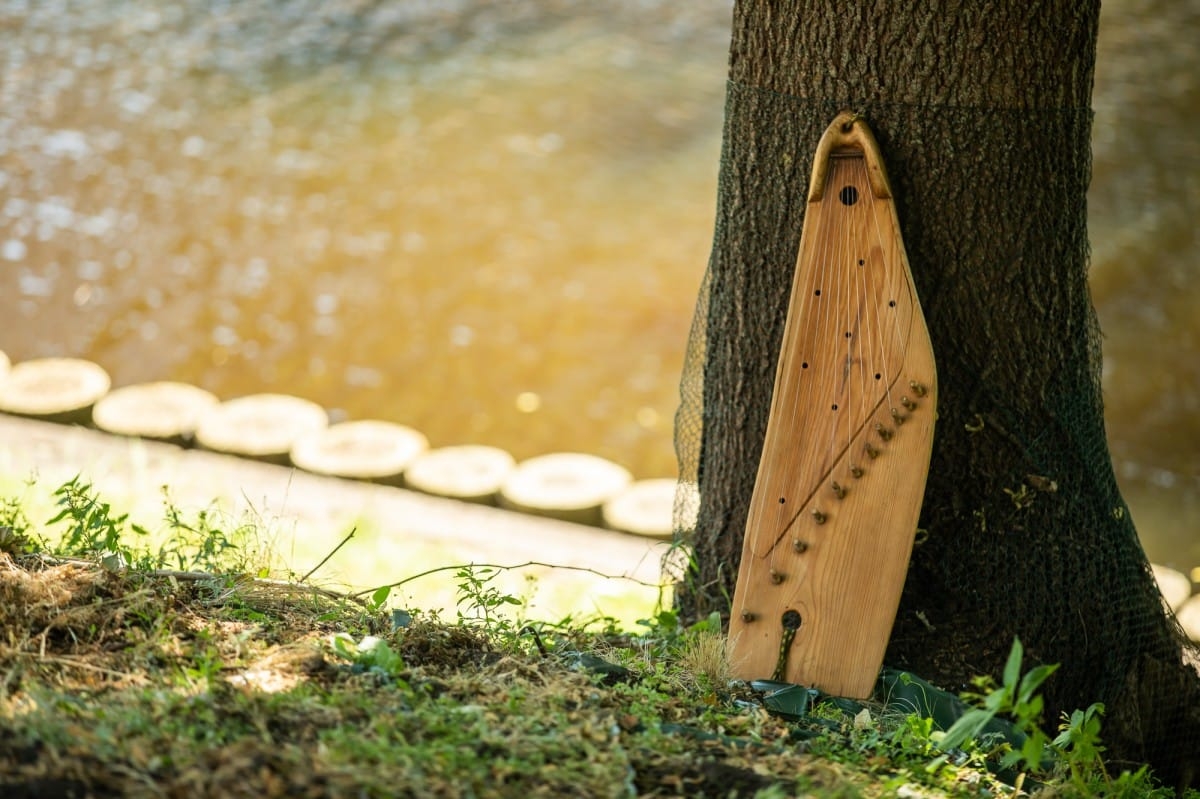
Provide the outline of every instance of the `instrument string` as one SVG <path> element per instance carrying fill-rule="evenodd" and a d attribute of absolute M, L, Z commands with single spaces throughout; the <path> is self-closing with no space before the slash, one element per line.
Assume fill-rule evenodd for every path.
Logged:
<path fill-rule="evenodd" d="M 862 407 L 861 412 L 865 415 L 869 415 L 871 408 L 868 398 L 868 371 L 874 363 L 876 358 L 870 338 L 871 316 L 869 307 L 870 297 L 868 289 L 868 281 L 875 281 L 878 268 L 874 270 L 870 251 L 859 253 L 859 262 L 856 270 L 858 293 L 856 304 L 856 339 L 859 356 L 859 364 L 858 373 Z M 856 453 L 852 446 L 855 430 L 850 430 L 847 440 L 848 464 L 852 472 L 856 465 Z M 866 211 L 870 214 L 871 208 L 867 204 Z M 871 195 L 869 190 L 863 194 Z"/>
<path fill-rule="evenodd" d="M 898 360 L 902 363 L 905 345 L 893 270 L 887 269 L 887 252 L 864 158 L 834 156 L 831 161 L 823 198 L 807 207 L 814 237 L 796 268 L 812 271 L 807 280 L 800 273 L 793 279 L 806 288 L 793 298 L 802 305 L 797 320 L 815 336 L 802 338 L 813 350 L 792 352 L 793 378 L 791 408 L 779 408 L 791 418 L 786 429 L 803 436 L 798 427 L 804 410 L 830 420 L 824 456 L 801 440 L 793 445 L 794 460 L 769 477 L 812 475 L 814 485 L 790 485 L 778 478 L 773 482 L 781 488 L 777 495 L 762 492 L 753 511 L 758 519 L 774 518 L 774 525 L 758 525 L 750 550 L 758 557 L 766 557 L 770 569 L 780 568 L 778 548 L 800 513 L 835 469 L 842 452 L 847 453 L 846 465 L 853 474 L 859 454 L 853 448 L 853 441 L 881 403 L 870 399 L 872 383 L 881 382 L 888 409 L 897 407 L 892 391 Z M 889 313 L 900 358 L 888 342 L 887 322 L 879 316 Z M 855 202 L 844 202 L 839 192 L 851 188 L 857 193 Z M 875 247 L 869 247 L 865 239 L 873 233 Z M 844 440 L 838 433 L 845 415 Z"/>
<path fill-rule="evenodd" d="M 773 518 L 774 525 L 758 525 L 749 544 L 755 557 L 768 557 L 768 568 L 775 568 L 775 551 L 782 534 L 790 525 L 799 511 L 794 496 L 790 503 L 787 489 L 781 497 L 757 491 L 751 513 L 763 519 Z M 796 430 L 799 413 L 813 390 L 813 380 L 808 379 L 809 371 L 803 364 L 814 365 L 806 359 L 813 356 L 806 352 L 793 353 L 791 367 L 795 368 L 795 360 L 800 360 L 802 364 L 798 379 L 800 384 L 791 405 L 789 423 L 786 429 Z M 819 296 L 814 296 L 811 291 L 804 291 L 801 297 L 794 287 L 789 293 L 788 322 L 794 316 L 805 325 L 813 314 L 821 314 Z M 819 270 L 824 254 L 818 254 L 815 265 L 807 262 L 814 259 L 805 259 L 803 247 L 805 243 L 802 236 L 802 249 L 793 274 L 793 286 L 798 287 L 809 285 L 800 271 L 807 269 Z M 806 207 L 806 227 L 810 223 L 820 245 L 824 245 L 828 239 L 817 229 L 823 220 L 819 202 Z M 788 340 L 781 341 L 781 359 L 788 350 Z M 785 325 L 785 335 L 795 336 L 796 332 Z M 772 475 L 764 474 L 764 482 L 770 484 Z M 799 313 L 790 305 L 800 303 Z M 781 400 L 776 396 L 772 401 L 773 407 Z M 802 449 L 802 444 L 796 443 L 797 455 Z M 808 242 L 811 251 L 812 242 Z"/>
<path fill-rule="evenodd" d="M 818 306 L 820 310 L 815 328 L 812 366 L 816 378 L 812 396 L 805 398 L 816 419 L 825 414 L 834 414 L 830 424 L 830 439 L 826 446 L 826 458 L 832 446 L 834 432 L 836 428 L 836 412 L 831 409 L 837 398 L 836 382 L 828 370 L 837 343 L 830 340 L 829 330 L 836 322 L 837 304 L 840 299 L 832 296 L 837 268 L 841 255 L 842 219 L 836 198 L 840 159 L 831 158 L 821 202 L 821 246 L 819 278 L 812 292 L 817 303 L 816 291 L 822 292 Z M 815 463 L 818 453 L 813 450 L 807 472 L 814 478 L 807 487 L 806 502 L 819 491 L 819 483 L 830 466 L 825 462 Z M 813 510 L 821 510 L 814 505 Z"/>
<path fill-rule="evenodd" d="M 825 199 L 829 201 L 830 215 L 833 220 L 832 235 L 834 242 L 833 267 L 836 287 L 835 304 L 831 326 L 820 328 L 819 339 L 828 352 L 829 367 L 828 383 L 831 389 L 827 397 L 829 403 L 822 411 L 832 414 L 822 473 L 830 472 L 835 464 L 837 454 L 835 445 L 839 414 L 846 415 L 848 408 L 848 396 L 843 397 L 845 371 L 837 369 L 839 356 L 842 350 L 841 342 L 848 330 L 842 315 L 845 309 L 842 293 L 841 273 L 845 272 L 850 209 L 842 199 L 842 193 L 845 189 L 843 158 L 831 158 L 830 181 L 834 188 L 834 192 L 826 192 Z"/>
<path fill-rule="evenodd" d="M 878 361 L 888 408 L 895 407 L 891 394 L 891 389 L 894 379 L 892 373 L 892 364 L 884 331 L 885 324 L 881 318 L 875 330 L 875 336 L 879 349 Z M 888 310 L 890 274 L 891 270 L 883 269 L 878 282 L 873 288 L 872 306 L 878 309 L 877 315 L 881 315 Z M 881 262 L 886 263 L 888 255 L 885 251 L 881 232 L 879 228 L 873 192 L 867 192 L 867 210 L 874 225 L 876 242 Z"/>
<path fill-rule="evenodd" d="M 835 256 L 831 243 L 836 239 L 836 220 L 830 215 L 824 196 L 820 202 L 809 204 L 806 213 L 813 217 L 813 232 L 815 236 L 815 247 L 811 241 L 809 263 L 797 263 L 797 269 L 809 268 L 814 279 L 797 281 L 797 285 L 805 286 L 802 310 L 799 320 L 809 330 L 824 331 L 835 309 L 830 308 L 831 273 Z M 800 390 L 796 393 L 791 410 L 791 430 L 797 430 L 796 421 L 802 410 L 811 408 L 827 400 L 822 391 L 823 337 L 819 334 L 815 337 L 805 337 L 815 349 L 795 354 L 800 361 Z M 778 504 L 776 534 L 768 544 L 773 556 L 787 529 L 793 524 L 800 513 L 807 497 L 800 497 L 793 494 Z M 798 441 L 794 446 L 794 456 L 798 459 L 811 450 L 807 443 Z M 827 180 L 827 187 L 834 182 L 831 175 Z"/>
<path fill-rule="evenodd" d="M 910 307 L 911 299 L 911 288 L 905 280 L 901 268 L 890 270 L 888 282 L 883 285 L 891 290 L 884 293 L 887 298 L 886 312 L 890 312 L 895 332 L 895 342 L 898 349 L 898 361 L 903 364 L 907 357 L 907 339 L 902 330 L 899 314 Z M 893 253 L 884 251 L 884 238 L 877 215 L 872 208 L 871 217 L 874 223 L 876 242 L 884 259 L 893 257 Z M 889 408 L 897 408 L 896 404 L 892 401 L 890 390 L 892 380 L 888 380 Z M 900 305 L 902 297 L 905 301 L 905 306 Z M 898 229 L 895 234 L 900 235 Z"/>

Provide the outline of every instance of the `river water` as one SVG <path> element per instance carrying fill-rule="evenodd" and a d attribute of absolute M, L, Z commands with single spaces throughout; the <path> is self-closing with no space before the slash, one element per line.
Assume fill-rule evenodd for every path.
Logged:
<path fill-rule="evenodd" d="M 437 445 L 490 442 L 523 457 L 564 449 L 609 456 L 644 477 L 674 474 L 671 428 L 683 348 L 712 237 L 729 21 L 725 0 L 513 3 L 351 0 L 0 0 L 0 347 L 15 360 L 65 354 L 101 362 L 118 385 L 154 379 L 194 382 L 226 398 L 261 391 L 296 393 L 354 418 L 384 418 L 418 427 Z M 1095 179 L 1092 192 L 1093 292 L 1105 332 L 1107 418 L 1116 468 L 1152 557 L 1185 568 L 1200 563 L 1200 246 L 1196 232 L 1200 196 L 1200 12 L 1181 3 L 1118 1 L 1106 3 L 1096 90 Z"/>

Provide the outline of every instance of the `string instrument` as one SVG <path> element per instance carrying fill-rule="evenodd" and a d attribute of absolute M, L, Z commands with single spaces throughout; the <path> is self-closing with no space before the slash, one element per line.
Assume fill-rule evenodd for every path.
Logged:
<path fill-rule="evenodd" d="M 896 614 L 917 527 L 932 446 L 937 394 L 934 355 L 902 242 L 892 194 L 877 143 L 864 120 L 842 112 L 825 131 L 815 153 L 799 252 L 762 454 L 750 506 L 729 628 L 729 650 L 734 674 L 743 679 L 776 679 L 815 687 L 837 696 L 868 697 L 873 690 Z"/>

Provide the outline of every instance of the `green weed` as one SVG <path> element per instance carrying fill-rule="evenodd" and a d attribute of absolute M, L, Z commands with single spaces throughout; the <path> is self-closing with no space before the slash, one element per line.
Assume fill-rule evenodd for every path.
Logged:
<path fill-rule="evenodd" d="M 90 483 L 77 476 L 55 489 L 52 496 L 58 512 L 45 523 L 48 528 L 63 524 L 66 528 L 53 543 L 36 538 L 36 547 L 62 557 L 98 558 L 110 568 L 131 567 L 138 570 L 172 569 L 181 571 L 215 573 L 252 572 L 265 577 L 268 569 L 254 562 L 254 554 L 246 546 L 260 531 L 252 519 L 230 527 L 215 509 L 205 508 L 190 516 L 173 503 L 164 487 L 164 516 L 166 528 L 159 544 L 154 546 L 155 535 L 140 525 L 131 522 L 127 513 L 117 513 L 109 503 L 101 499 Z M 16 500 L 8 499 L 0 507 L 0 526 L 27 529 L 29 525 Z"/>
<path fill-rule="evenodd" d="M 459 623 L 480 626 L 500 637 L 511 636 L 518 622 L 510 618 L 503 612 L 505 608 L 519 607 L 523 604 L 520 599 L 501 590 L 494 581 L 501 571 L 494 567 L 468 565 L 463 566 L 456 571 L 458 604 L 457 615 Z"/>
<path fill-rule="evenodd" d="M 144 528 L 128 522 L 128 514 L 115 514 L 109 503 L 101 501 L 90 484 L 77 475 L 52 492 L 59 512 L 47 522 L 48 527 L 66 521 L 67 530 L 55 548 L 54 554 L 81 557 L 96 557 L 105 559 L 106 565 L 128 565 L 135 562 L 136 550 L 125 542 L 124 537 L 127 529 L 140 536 L 148 535 Z"/>
<path fill-rule="evenodd" d="M 975 684 L 980 693 L 964 697 L 978 704 L 966 712 L 946 731 L 941 743 L 944 749 L 961 749 L 970 741 L 986 747 L 990 744 L 1002 751 L 1000 765 L 1002 769 L 1018 766 L 1024 771 L 1043 771 L 1048 766 L 1044 761 L 1050 740 L 1040 725 L 1044 702 L 1038 691 L 1043 682 L 1058 668 L 1058 664 L 1037 666 L 1025 673 L 1021 673 L 1023 649 L 1019 639 L 1015 639 L 1003 673 L 1003 682 L 999 686 L 989 677 L 976 678 Z M 1008 741 L 996 741 L 991 735 L 983 736 L 985 729 L 998 716 L 1010 717 L 1023 738 L 1015 747 Z"/>
<path fill-rule="evenodd" d="M 223 514 L 211 507 L 202 509 L 190 517 L 171 500 L 167 488 L 163 487 L 165 518 L 170 534 L 153 557 L 157 568 L 172 568 L 184 571 L 223 571 L 256 572 L 260 576 L 266 576 L 266 568 L 251 563 L 244 545 L 256 532 L 256 526 L 251 520 L 244 520 L 230 529 Z"/>
<path fill-rule="evenodd" d="M 1057 737 L 1050 739 L 1041 726 L 1044 701 L 1037 691 L 1058 665 L 1039 665 L 1022 674 L 1023 648 L 1019 639 L 1014 640 L 1000 686 L 989 678 L 976 678 L 975 683 L 979 693 L 965 693 L 964 699 L 974 704 L 937 741 L 942 750 L 960 749 L 990 757 L 998 756 L 1000 769 L 1019 768 L 1016 785 L 1021 785 L 1027 772 L 1063 796 L 1122 798 L 1145 797 L 1165 799 L 1175 792 L 1157 785 L 1147 768 L 1123 772 L 1115 778 L 1107 774 L 1102 757 L 1101 729 L 1104 707 L 1101 703 L 1062 716 Z M 1005 736 L 986 731 L 997 717 L 1009 718 L 1017 734 Z M 1197 797 L 1197 792 L 1189 791 L 1184 796 Z"/>

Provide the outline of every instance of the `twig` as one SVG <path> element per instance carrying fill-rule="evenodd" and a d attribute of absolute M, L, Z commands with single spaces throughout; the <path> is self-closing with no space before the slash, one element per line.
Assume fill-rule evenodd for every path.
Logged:
<path fill-rule="evenodd" d="M 299 583 L 305 583 L 310 576 L 318 570 L 352 538 L 356 532 L 356 527 L 351 529 L 347 536 L 328 553 L 321 561 L 302 577 L 300 578 Z"/>
<path fill-rule="evenodd" d="M 168 569 L 147 570 L 139 569 L 128 569 L 127 574 L 145 575 L 149 577 L 175 579 L 186 581 L 217 580 L 228 579 L 245 579 L 244 575 L 231 573 L 223 574 L 195 571 L 184 571 Z M 94 564 L 94 561 L 89 561 L 85 559 L 75 561 L 81 565 Z"/>
<path fill-rule="evenodd" d="M 328 589 L 313 585 L 303 585 L 294 581 L 265 578 L 253 578 L 247 583 L 260 586 L 297 589 L 307 593 L 317 594 L 333 600 L 350 600 L 365 608 L 368 604 L 356 594 L 349 594 L 345 592 Z"/>
<path fill-rule="evenodd" d="M 649 582 L 626 575 L 612 575 L 587 567 L 549 563 L 538 561 L 527 561 L 523 563 L 510 565 L 487 563 L 458 564 L 436 567 L 389 584 L 378 586 L 348 595 L 351 599 L 355 599 L 373 593 L 381 588 L 395 588 L 436 573 L 467 568 L 491 568 L 499 570 L 516 570 L 531 567 L 540 567 L 589 573 L 607 579 L 623 579 L 650 588 L 662 588 L 662 584 Z"/>
<path fill-rule="evenodd" d="M 129 680 L 139 684 L 145 684 L 145 679 L 142 675 L 117 671 L 98 666 L 79 660 L 64 656 L 49 656 L 43 655 L 36 658 L 38 661 L 100 673 L 111 677 Z"/>

